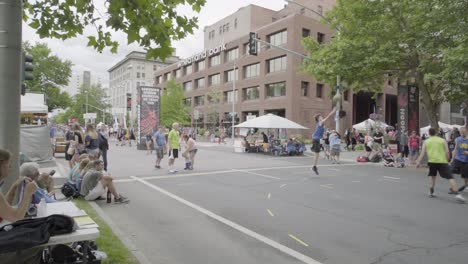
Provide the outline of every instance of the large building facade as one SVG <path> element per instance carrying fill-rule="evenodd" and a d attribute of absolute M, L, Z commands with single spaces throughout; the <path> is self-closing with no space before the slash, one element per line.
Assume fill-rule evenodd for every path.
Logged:
<path fill-rule="evenodd" d="M 133 124 L 137 116 L 136 112 L 137 88 L 140 86 L 152 86 L 154 83 L 154 72 L 158 71 L 166 66 L 178 61 L 178 58 L 173 56 L 166 59 L 166 63 L 159 60 L 146 60 L 146 53 L 134 51 L 127 55 L 124 59 L 120 61 L 108 70 L 110 80 L 108 92 L 109 102 L 112 107 L 111 112 L 115 119 L 117 119 L 120 124 L 123 124 L 126 117 L 130 118 L 130 123 Z"/>
<path fill-rule="evenodd" d="M 330 96 L 332 90 L 327 85 L 301 72 L 302 57 L 274 47 L 260 44 L 257 56 L 248 55 L 248 32 L 256 32 L 261 40 L 302 54 L 306 53 L 301 43 L 304 37 L 314 38 L 319 42 L 327 42 L 334 36 L 334 31 L 320 22 L 317 14 L 294 4 L 288 4 L 279 12 L 252 5 L 240 9 L 235 13 L 212 25 L 205 27 L 205 50 L 186 59 L 154 72 L 155 86 L 165 89 L 168 81 L 172 79 L 183 85 L 186 97 L 185 102 L 192 110 L 192 124 L 208 126 L 224 124 L 228 127 L 232 121 L 230 113 L 236 112 L 236 123 L 242 122 L 252 115 L 258 116 L 270 113 L 285 117 L 311 129 L 316 125 L 313 116 L 317 113 L 327 113 L 333 108 Z M 340 120 L 342 128 L 346 128 L 365 115 L 380 110 L 383 117 L 390 104 L 397 104 L 386 99 L 386 94 L 396 94 L 396 89 L 389 82 L 385 88 L 385 93 L 375 98 L 370 98 L 366 95 L 354 95 L 350 90 L 343 93 L 343 109 L 348 114 Z M 295 1 L 322 14 L 333 7 L 334 1 L 317 0 L 311 1 Z M 354 106 L 360 103 L 366 104 L 365 109 L 358 110 Z M 328 127 L 334 127 L 334 120 L 329 120 Z M 311 130 L 303 132 L 309 134 Z"/>

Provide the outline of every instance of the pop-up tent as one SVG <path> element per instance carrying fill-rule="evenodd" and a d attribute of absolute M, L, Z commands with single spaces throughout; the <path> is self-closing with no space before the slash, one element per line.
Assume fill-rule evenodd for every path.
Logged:
<path fill-rule="evenodd" d="M 253 128 L 274 129 L 308 129 L 308 128 L 282 117 L 277 116 L 273 114 L 267 114 L 262 116 L 246 121 L 235 126 L 237 128 Z"/>
<path fill-rule="evenodd" d="M 439 127 L 439 128 L 443 128 L 441 129 L 446 132 L 446 131 L 454 129 L 452 128 L 454 127 L 450 125 L 439 121 L 438 123 Z M 431 126 L 430 125 L 425 127 L 420 128 L 420 135 L 427 134 Z"/>
<path fill-rule="evenodd" d="M 21 96 L 21 113 L 48 113 L 48 108 L 46 104 L 45 106 L 44 94 L 27 93 L 23 96 Z"/>
<path fill-rule="evenodd" d="M 375 121 L 371 119 L 368 119 L 360 123 L 353 125 L 353 129 L 354 128 L 357 130 L 361 130 L 359 131 L 366 130 L 372 128 L 377 128 L 377 127 L 381 128 L 385 128 L 389 126 L 385 123 L 380 121 Z"/>

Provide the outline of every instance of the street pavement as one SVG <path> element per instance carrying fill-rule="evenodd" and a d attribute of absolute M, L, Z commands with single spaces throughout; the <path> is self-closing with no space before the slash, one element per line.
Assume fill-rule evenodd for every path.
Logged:
<path fill-rule="evenodd" d="M 159 170 L 154 168 L 154 156 L 127 146 L 112 146 L 109 155 L 109 170 L 115 177 L 119 191 L 131 199 L 130 204 L 116 205 L 99 201 L 98 205 L 127 239 L 152 263 L 328 263 L 362 264 L 367 263 L 453 263 L 468 264 L 468 206 L 455 201 L 453 196 L 447 194 L 449 184 L 444 180 L 439 178 L 436 188 L 437 198 L 429 198 L 427 194 L 427 178 L 425 169 L 406 168 L 402 169 L 386 168 L 379 164 L 358 164 L 354 162 L 357 152 L 343 152 L 344 162 L 337 166 L 322 158 L 319 163 L 319 177 L 311 171 L 311 152 L 302 157 L 276 157 L 253 153 L 233 153 L 232 147 L 200 142 L 194 171 L 184 171 L 182 158 L 176 161 L 179 172 L 175 174 L 168 174 L 167 168 Z M 167 164 L 167 157 L 162 164 Z"/>

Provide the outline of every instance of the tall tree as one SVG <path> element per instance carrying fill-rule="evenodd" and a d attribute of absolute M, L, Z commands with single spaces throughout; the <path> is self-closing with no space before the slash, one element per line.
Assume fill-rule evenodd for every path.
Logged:
<path fill-rule="evenodd" d="M 171 46 L 172 41 L 183 39 L 189 34 L 193 34 L 193 29 L 197 27 L 198 18 L 191 18 L 177 13 L 177 8 L 188 4 L 194 12 L 199 12 L 207 0 L 129 0 L 125 1 L 115 0 L 106 0 L 102 8 L 93 1 L 87 0 L 69 1 L 47 0 L 24 1 L 24 2 L 23 19 L 30 26 L 35 29 L 41 38 L 51 37 L 64 40 L 83 34 L 83 28 L 90 26 L 95 29 L 95 33 L 88 36 L 88 45 L 101 52 L 107 47 L 111 47 L 111 51 L 115 53 L 119 45 L 113 36 L 113 32 L 123 32 L 127 37 L 127 44 L 136 43 L 147 51 L 147 57 L 153 57 L 166 58 L 172 54 L 174 50 Z"/>
<path fill-rule="evenodd" d="M 213 127 L 217 126 L 219 123 L 219 118 L 221 103 L 223 99 L 223 93 L 220 89 L 219 87 L 213 87 L 208 91 L 207 96 L 207 101 L 208 105 L 206 107 L 206 123 Z"/>
<path fill-rule="evenodd" d="M 71 74 L 71 70 L 72 62 L 68 60 L 63 60 L 58 57 L 59 56 L 53 55 L 49 47 L 44 43 L 36 43 L 35 45 L 31 45 L 28 41 L 23 44 L 23 50 L 28 54 L 32 55 L 34 59 L 33 64 L 34 70 L 33 72 L 34 80 L 26 81 L 28 88 L 33 92 L 40 92 L 45 94 L 49 111 L 58 108 L 67 108 L 71 103 L 71 99 L 68 93 L 58 87 L 67 85 Z"/>
<path fill-rule="evenodd" d="M 304 40 L 304 46 L 314 60 L 304 60 L 304 70 L 331 85 L 335 83 L 336 76 L 340 75 L 350 88 L 360 91 L 382 92 L 384 79 L 391 75 L 396 76 L 402 81 L 415 84 L 420 88 L 422 104 L 432 125 L 438 126 L 438 112 L 440 104 L 444 101 L 450 101 L 457 104 L 468 97 L 468 58 L 467 45 L 468 17 L 466 13 L 468 2 L 464 0 L 403 0 L 399 1 L 381 0 L 374 1 L 362 0 L 338 0 L 333 10 L 327 14 L 327 18 L 335 28 L 339 28 L 339 34 L 326 44 L 319 44 L 310 38 Z"/>
<path fill-rule="evenodd" d="M 160 120 L 161 124 L 167 127 L 171 127 L 172 123 L 177 122 L 183 125 L 187 125 L 190 124 L 190 111 L 188 107 L 184 102 L 185 97 L 184 92 L 182 85 L 177 83 L 173 79 L 167 83 L 167 87 L 163 91 L 161 99 L 161 105 Z"/>

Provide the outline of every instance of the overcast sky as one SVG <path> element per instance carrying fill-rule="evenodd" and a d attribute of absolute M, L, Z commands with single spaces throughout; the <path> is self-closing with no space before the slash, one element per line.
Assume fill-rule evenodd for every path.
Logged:
<path fill-rule="evenodd" d="M 110 67 L 125 57 L 125 55 L 134 50 L 143 50 L 136 45 L 127 46 L 126 36 L 122 34 L 116 34 L 114 38 L 120 42 L 118 53 L 114 54 L 110 53 L 108 49 L 101 54 L 91 48 L 86 46 L 87 42 L 86 36 L 82 36 L 64 41 L 55 39 L 41 39 L 36 35 L 35 31 L 23 23 L 23 41 L 47 43 L 53 52 L 61 58 L 70 60 L 73 64 L 73 72 L 80 73 L 86 70 L 90 70 L 92 75 L 99 76 L 104 86 L 108 86 L 109 79 L 107 71 Z M 199 28 L 194 31 L 194 34 L 189 36 L 186 39 L 173 43 L 178 57 L 185 58 L 203 50 L 203 28 L 214 23 L 223 18 L 235 12 L 240 8 L 248 5 L 253 4 L 275 10 L 280 10 L 286 2 L 283 0 L 207 0 L 206 4 L 199 15 Z M 189 16 L 194 14 L 189 7 L 180 7 L 180 12 Z M 84 32 L 94 32 L 89 29 Z"/>

